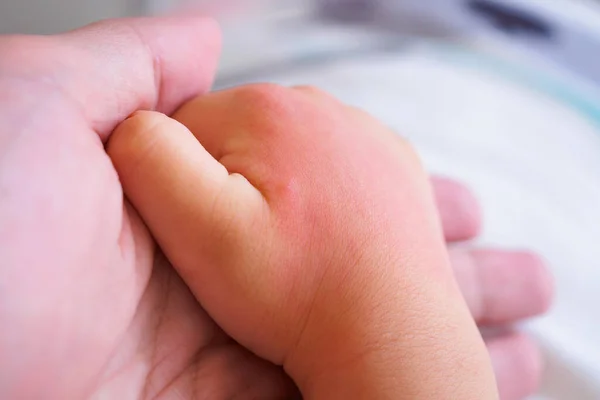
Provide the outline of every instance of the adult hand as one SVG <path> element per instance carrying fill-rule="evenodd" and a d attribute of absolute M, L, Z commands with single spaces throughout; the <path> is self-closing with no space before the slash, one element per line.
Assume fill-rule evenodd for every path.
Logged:
<path fill-rule="evenodd" d="M 155 258 L 153 241 L 137 216 L 123 200 L 121 187 L 103 146 L 116 124 L 138 109 L 154 109 L 171 114 L 181 103 L 209 89 L 219 50 L 219 35 L 213 23 L 199 18 L 109 21 L 55 37 L 4 37 L 0 39 L 0 264 L 0 353 L 0 398 L 76 398 L 105 394 L 115 398 L 167 396 L 177 393 L 189 397 L 211 394 L 218 397 L 241 392 L 277 398 L 295 389 L 279 368 L 261 361 L 230 340 L 209 318 L 159 252 Z M 460 249 L 453 258 L 459 282 L 480 322 L 507 322 L 542 311 L 546 302 L 537 262 L 531 257 L 493 251 L 494 261 Z M 460 187 L 448 182 L 435 183 L 448 239 L 465 239 L 476 233 L 478 221 L 471 211 L 473 205 Z M 501 387 L 529 387 L 535 379 L 535 363 L 519 363 L 521 338 L 492 342 L 492 357 L 501 360 L 497 372 L 511 379 L 499 379 Z M 506 277 L 506 292 L 498 292 L 489 283 L 496 276 Z M 528 307 L 527 293 L 539 294 Z M 518 373 L 524 364 L 528 374 Z"/>
<path fill-rule="evenodd" d="M 166 344 L 154 340 L 160 332 L 162 309 L 171 303 L 162 297 L 168 290 L 152 289 L 151 279 L 155 247 L 142 222 L 124 201 L 118 177 L 104 149 L 104 143 L 116 125 L 134 111 L 142 109 L 171 113 L 183 102 L 210 89 L 220 50 L 220 36 L 215 22 L 199 18 L 111 20 L 61 35 L 47 37 L 9 36 L 0 38 L 0 321 L 3 328 L 0 332 L 0 398 L 80 399 L 100 389 L 101 383 L 114 379 L 130 365 L 137 371 L 125 384 L 129 393 L 147 391 L 150 395 L 173 380 L 179 372 L 178 365 L 194 358 L 193 344 L 204 339 L 198 336 L 189 344 L 178 336 Z M 152 369 L 149 363 L 138 366 L 135 361 L 146 357 L 157 361 Z M 143 390 L 147 376 L 153 376 L 152 384 Z M 177 353 L 174 359 L 164 356 Z"/>
<path fill-rule="evenodd" d="M 432 181 L 452 264 L 456 278 L 473 316 L 483 332 L 491 328 L 495 333 L 484 336 L 493 364 L 501 400 L 522 400 L 534 394 L 539 386 L 543 362 L 535 342 L 528 335 L 514 331 L 511 326 L 520 321 L 546 313 L 553 299 L 553 280 L 542 259 L 531 251 L 510 251 L 491 248 L 479 248 L 462 243 L 467 240 L 476 239 L 482 227 L 482 220 L 475 197 L 461 184 L 444 178 L 434 177 Z"/>

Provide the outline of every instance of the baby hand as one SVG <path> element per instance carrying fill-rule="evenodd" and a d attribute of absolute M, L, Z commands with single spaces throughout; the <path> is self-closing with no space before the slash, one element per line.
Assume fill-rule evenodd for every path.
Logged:
<path fill-rule="evenodd" d="M 256 354 L 285 368 L 307 398 L 430 399 L 493 399 L 497 397 L 492 370 L 483 343 L 452 276 L 428 181 L 416 154 L 406 142 L 364 112 L 351 108 L 313 88 L 287 88 L 271 85 L 253 85 L 211 94 L 191 101 L 170 118 L 158 113 L 139 112 L 124 122 L 114 133 L 107 149 L 119 173 L 126 195 L 142 215 L 160 246 L 206 310 L 228 334 Z"/>

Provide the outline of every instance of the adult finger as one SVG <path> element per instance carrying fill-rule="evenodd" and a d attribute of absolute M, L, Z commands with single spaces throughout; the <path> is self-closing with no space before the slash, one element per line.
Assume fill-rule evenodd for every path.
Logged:
<path fill-rule="evenodd" d="M 475 319 L 480 325 L 493 325 L 509 323 L 544 313 L 550 306 L 553 295 L 553 283 L 552 278 L 546 266 L 539 256 L 529 252 L 493 250 L 467 250 L 459 248 L 450 249 L 450 257 L 457 281 Z"/>
<path fill-rule="evenodd" d="M 510 333 L 506 335 L 496 337 L 486 340 L 486 344 L 492 361 L 496 377 L 501 400 L 522 400 L 534 394 L 538 388 L 542 371 L 542 358 L 538 348 L 534 341 L 527 336 L 521 333 Z"/>
<path fill-rule="evenodd" d="M 476 199 L 470 190 L 462 184 L 454 180 L 437 176 L 433 176 L 431 180 L 437 206 L 439 212 L 446 241 L 451 242 L 462 241 L 471 239 L 477 236 L 481 229 L 482 220 L 480 208 Z"/>
<path fill-rule="evenodd" d="M 185 101 L 209 90 L 213 79 L 220 50 L 220 36 L 217 24 L 211 19 L 199 17 L 172 17 L 111 20 L 101 22 L 64 34 L 46 37 L 36 36 L 11 36 L 0 39 L 0 73 L 17 82 L 33 82 L 45 85 L 65 96 L 78 107 L 91 127 L 105 140 L 118 123 L 137 110 L 156 110 L 170 114 Z"/>

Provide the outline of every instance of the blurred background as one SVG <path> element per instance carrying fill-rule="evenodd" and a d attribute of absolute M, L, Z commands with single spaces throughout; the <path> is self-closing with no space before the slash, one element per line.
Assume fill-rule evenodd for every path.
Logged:
<path fill-rule="evenodd" d="M 111 0 L 4 0 L 0 5 L 0 33 L 50 33 L 71 29 L 102 18 L 185 12 L 207 12 L 220 17 L 224 31 L 224 53 L 216 86 L 223 87 L 253 81 L 272 81 L 287 84 L 315 84 L 352 104 L 366 109 L 415 143 L 431 172 L 458 178 L 471 186 L 483 204 L 486 223 L 481 244 L 534 249 L 547 257 L 557 281 L 557 302 L 549 315 L 524 326 L 540 340 L 547 361 L 541 399 L 600 400 L 600 1 L 590 0 Z"/>

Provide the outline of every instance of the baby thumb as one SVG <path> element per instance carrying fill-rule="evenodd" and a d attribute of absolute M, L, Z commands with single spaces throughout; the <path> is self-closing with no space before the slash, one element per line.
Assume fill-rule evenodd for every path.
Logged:
<path fill-rule="evenodd" d="M 237 268 L 237 263 L 223 263 L 222 257 L 234 257 L 231 247 L 240 248 L 252 235 L 254 210 L 265 206 L 262 195 L 241 175 L 228 173 L 225 167 L 211 156 L 184 125 L 160 113 L 146 111 L 135 113 L 115 130 L 107 146 L 107 151 L 119 175 L 125 194 L 140 214 L 165 254 L 199 300 L 208 308 L 221 301 L 220 297 L 233 289 L 229 274 L 239 275 L 240 271 L 225 271 L 219 267 L 223 264 L 234 264 L 231 269 Z"/>

